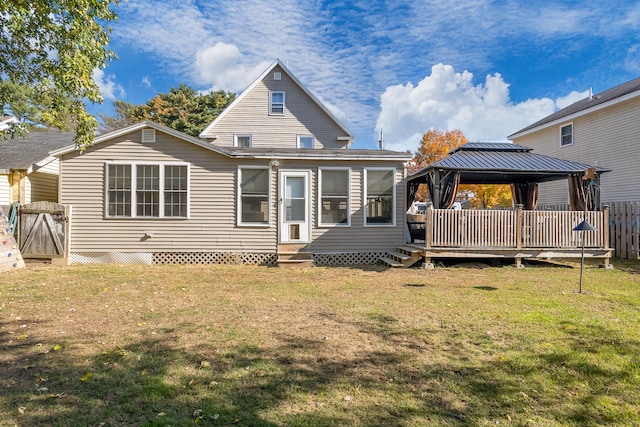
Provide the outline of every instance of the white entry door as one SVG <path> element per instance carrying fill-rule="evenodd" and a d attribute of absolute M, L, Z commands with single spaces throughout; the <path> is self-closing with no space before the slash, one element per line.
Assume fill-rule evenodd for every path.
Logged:
<path fill-rule="evenodd" d="M 279 207 L 279 219 L 280 243 L 306 243 L 310 241 L 311 218 L 310 205 L 310 171 L 280 171 L 279 188 L 280 188 Z"/>

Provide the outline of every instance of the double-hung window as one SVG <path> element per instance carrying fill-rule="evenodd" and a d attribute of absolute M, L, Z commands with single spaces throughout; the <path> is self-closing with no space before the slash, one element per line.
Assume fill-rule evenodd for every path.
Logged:
<path fill-rule="evenodd" d="M 185 164 L 135 164 L 113 163 L 106 166 L 107 183 L 106 196 L 106 217 L 115 218 L 188 218 L 189 190 L 189 167 Z"/>
<path fill-rule="evenodd" d="M 573 143 L 573 125 L 574 124 L 570 123 L 569 124 L 561 126 L 560 129 L 560 144 L 561 146 L 565 146 L 572 145 Z"/>
<path fill-rule="evenodd" d="M 270 212 L 269 207 L 269 194 L 270 172 L 268 167 L 239 167 L 238 172 L 239 194 L 238 207 L 238 224 L 243 225 L 268 225 Z"/>
<path fill-rule="evenodd" d="M 366 214 L 365 219 L 365 225 L 395 225 L 395 169 L 379 168 L 368 168 L 364 170 L 365 174 L 365 210 Z"/>
<path fill-rule="evenodd" d="M 270 109 L 269 111 L 270 115 L 284 115 L 285 111 L 285 91 L 271 91 L 270 94 Z"/>
<path fill-rule="evenodd" d="M 350 169 L 345 169 L 323 168 L 319 170 L 319 212 L 319 225 L 324 226 L 331 225 L 348 226 L 350 222 L 349 208 L 350 204 Z"/>

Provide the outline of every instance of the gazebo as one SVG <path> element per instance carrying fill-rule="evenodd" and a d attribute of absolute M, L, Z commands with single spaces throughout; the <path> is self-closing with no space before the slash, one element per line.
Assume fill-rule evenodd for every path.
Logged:
<path fill-rule="evenodd" d="M 611 254 L 608 242 L 608 209 L 600 210 L 598 182 L 601 174 L 610 170 L 533 153 L 531 148 L 509 143 L 490 143 L 476 142 L 466 144 L 452 151 L 449 156 L 414 173 L 407 178 L 407 207 L 413 203 L 419 184 L 427 184 L 432 202 L 425 215 L 425 228 L 424 245 L 413 244 L 421 249 L 427 266 L 435 258 L 514 258 L 519 267 L 523 258 L 580 257 L 582 238 L 571 230 L 584 219 L 596 227 L 596 231 L 585 233 L 586 257 L 604 258 L 606 265 Z M 451 210 L 459 184 L 511 184 L 514 210 Z M 566 179 L 571 211 L 536 211 L 538 183 Z"/>

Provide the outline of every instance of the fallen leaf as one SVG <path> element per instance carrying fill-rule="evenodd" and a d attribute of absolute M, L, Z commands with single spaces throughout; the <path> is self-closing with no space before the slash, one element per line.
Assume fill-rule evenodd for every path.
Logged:
<path fill-rule="evenodd" d="M 60 344 L 56 344 L 53 348 L 54 351 L 58 351 L 62 349 L 62 346 Z"/>
<path fill-rule="evenodd" d="M 91 372 L 87 372 L 82 378 L 79 379 L 84 382 L 85 382 L 92 378 L 92 374 L 93 375 Z"/>

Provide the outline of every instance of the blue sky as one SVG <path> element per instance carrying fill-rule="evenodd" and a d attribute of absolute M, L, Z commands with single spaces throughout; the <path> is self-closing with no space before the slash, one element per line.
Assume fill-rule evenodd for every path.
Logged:
<path fill-rule="evenodd" d="M 518 1 L 461 0 L 357 0 L 337 1 L 303 0 L 130 0 L 115 7 L 120 19 L 112 25 L 112 47 L 120 58 L 93 76 L 102 88 L 106 103 L 89 107 L 92 113 L 109 112 L 112 100 L 119 99 L 138 104 L 183 83 L 200 90 L 220 89 L 240 92 L 277 58 L 284 62 L 300 81 L 330 108 L 356 136 L 353 148 L 377 148 L 378 133 L 383 130 L 385 148 L 416 151 L 422 134 L 430 129 L 446 130 L 459 129 L 472 141 L 504 141 L 509 134 L 587 95 L 590 87 L 596 93 L 640 76 L 640 2 L 622 0 L 616 2 L 540 0 Z"/>

